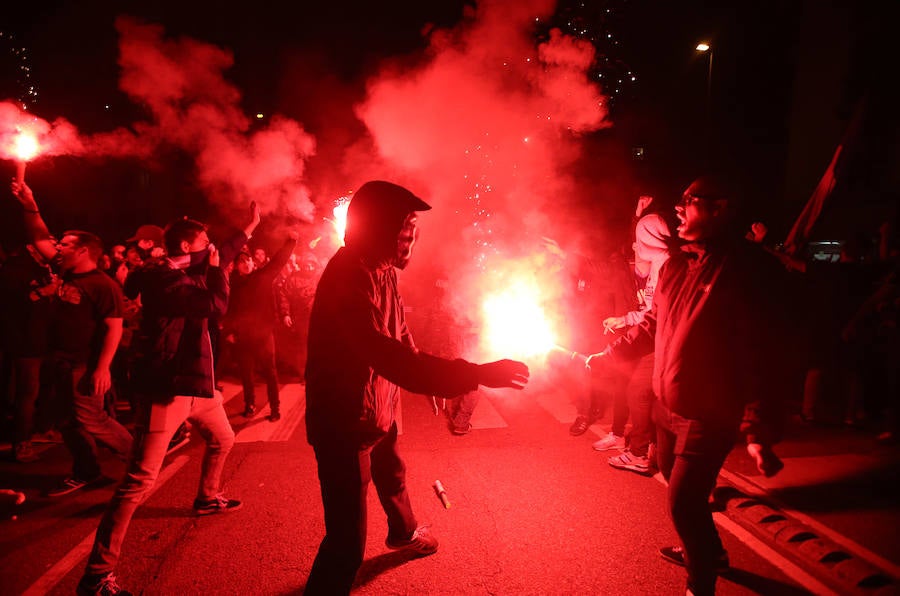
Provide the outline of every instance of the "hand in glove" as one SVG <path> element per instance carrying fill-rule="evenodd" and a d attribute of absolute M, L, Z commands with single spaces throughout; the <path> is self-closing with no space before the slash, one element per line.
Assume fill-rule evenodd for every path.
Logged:
<path fill-rule="evenodd" d="M 529 368 L 522 362 L 505 359 L 494 362 L 478 365 L 478 378 L 479 384 L 489 387 L 496 388 L 507 388 L 522 389 L 527 384 L 529 376 Z"/>

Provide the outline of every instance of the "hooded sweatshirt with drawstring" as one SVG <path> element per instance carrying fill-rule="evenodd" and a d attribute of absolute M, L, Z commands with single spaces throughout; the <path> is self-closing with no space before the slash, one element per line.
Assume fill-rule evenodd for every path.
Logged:
<path fill-rule="evenodd" d="M 651 310 L 660 270 L 669 257 L 669 253 L 671 241 L 668 226 L 664 218 L 659 213 L 650 213 L 640 218 L 635 227 L 636 254 L 641 254 L 647 257 L 650 265 L 649 272 L 643 291 L 642 307 L 638 310 L 628 312 L 624 316 L 626 326 L 632 326 L 640 324 L 644 319 L 645 313 Z"/>

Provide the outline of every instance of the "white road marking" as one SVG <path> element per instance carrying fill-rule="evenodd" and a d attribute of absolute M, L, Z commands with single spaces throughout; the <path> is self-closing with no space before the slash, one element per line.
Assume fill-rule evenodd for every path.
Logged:
<path fill-rule="evenodd" d="M 742 491 L 748 496 L 762 498 L 766 500 L 782 511 L 787 513 L 790 517 L 806 525 L 823 536 L 835 542 L 849 552 L 868 562 L 896 578 L 900 578 L 900 566 L 879 555 L 803 513 L 786 506 L 752 481 L 723 469 L 720 473 L 722 477 Z"/>
<path fill-rule="evenodd" d="M 280 392 L 280 404 L 282 419 L 274 423 L 268 420 L 270 409 L 268 403 L 236 434 L 235 443 L 245 443 L 261 441 L 286 441 L 294 432 L 305 414 L 305 386 L 294 383 L 283 386 Z"/>
<path fill-rule="evenodd" d="M 41 596 L 47 593 L 88 556 L 92 548 L 96 531 L 96 529 L 83 539 L 23 592 L 21 596 Z M 148 495 L 148 499 L 160 488 L 170 480 L 190 459 L 188 455 L 179 455 L 171 463 L 161 470 L 156 482 Z"/>

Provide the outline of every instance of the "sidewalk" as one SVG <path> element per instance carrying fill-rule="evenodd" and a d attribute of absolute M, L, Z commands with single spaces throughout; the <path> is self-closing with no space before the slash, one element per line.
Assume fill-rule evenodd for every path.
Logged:
<path fill-rule="evenodd" d="M 900 445 L 877 445 L 873 433 L 844 426 L 807 425 L 795 420 L 786 429 L 785 440 L 775 449 L 785 463 L 785 469 L 772 479 L 761 476 L 744 450 L 735 450 L 726 462 L 722 477 L 733 489 L 717 491 L 717 499 L 725 514 L 824 581 L 834 586 L 839 593 L 880 594 L 900 594 L 900 473 Z"/>

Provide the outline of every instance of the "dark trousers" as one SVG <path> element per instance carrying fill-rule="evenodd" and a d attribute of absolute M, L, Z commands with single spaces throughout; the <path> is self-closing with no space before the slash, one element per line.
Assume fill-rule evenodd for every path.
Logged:
<path fill-rule="evenodd" d="M 254 372 L 258 368 L 266 384 L 268 400 L 272 414 L 278 412 L 280 407 L 279 392 L 279 385 L 276 367 L 275 354 L 274 333 L 270 330 L 266 333 L 240 332 L 236 334 L 235 350 L 243 387 L 245 406 L 255 405 Z"/>
<path fill-rule="evenodd" d="M 305 595 L 348 594 L 364 557 L 367 525 L 367 491 L 370 480 L 374 483 L 380 502 L 387 516 L 389 539 L 402 540 L 410 538 L 417 526 L 405 485 L 405 467 L 397 448 L 398 430 L 395 422 L 387 434 L 372 447 L 358 448 L 338 442 L 314 445 L 325 515 L 326 535 L 321 543 L 306 586 Z"/>
<path fill-rule="evenodd" d="M 34 430 L 35 409 L 40 387 L 40 374 L 42 361 L 42 357 L 10 357 L 13 369 L 15 386 L 14 391 L 14 422 L 12 440 L 13 445 L 30 440 Z"/>
<path fill-rule="evenodd" d="M 713 520 L 709 500 L 719 472 L 736 439 L 738 423 L 731 428 L 688 419 L 671 412 L 658 400 L 654 407 L 654 418 L 657 428 L 658 465 L 661 472 L 668 482 L 668 507 L 676 531 L 683 544 L 689 587 L 696 596 L 712 596 L 715 592 L 717 558 L 725 551 Z"/>
<path fill-rule="evenodd" d="M 652 386 L 652 379 L 654 363 L 654 355 L 651 353 L 641 358 L 637 363 L 632 373 L 625 391 L 631 418 L 632 426 L 628 436 L 628 449 L 636 456 L 645 457 L 648 453 L 649 444 L 655 440 L 655 429 L 652 418 L 652 408 L 656 398 Z"/>
<path fill-rule="evenodd" d="M 608 367 L 598 372 L 589 372 L 587 394 L 576 402 L 576 407 L 578 414 L 589 418 L 592 422 L 603 418 L 608 407 L 612 406 L 612 419 L 611 432 L 620 437 L 625 435 L 625 429 L 629 416 L 629 407 L 626 392 L 626 384 L 632 365 L 627 363 L 624 367 Z"/>
<path fill-rule="evenodd" d="M 131 450 L 133 441 L 131 434 L 117 421 L 108 415 L 105 405 L 104 396 L 93 393 L 90 371 L 82 364 L 74 364 L 62 359 L 52 359 L 51 364 L 57 402 L 56 414 L 61 420 L 60 430 L 65 445 L 73 456 L 73 477 L 84 480 L 90 480 L 100 475 L 101 470 L 98 458 L 98 443 L 104 445 L 116 454 L 121 460 L 126 460 Z"/>

